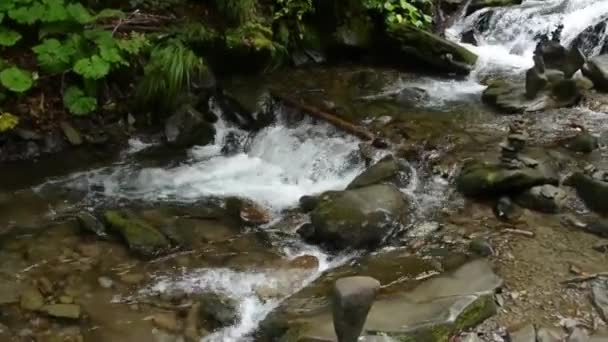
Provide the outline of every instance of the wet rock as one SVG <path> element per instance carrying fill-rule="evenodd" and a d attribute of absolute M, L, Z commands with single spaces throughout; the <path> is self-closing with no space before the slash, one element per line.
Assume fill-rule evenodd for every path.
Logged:
<path fill-rule="evenodd" d="M 20 307 L 25 310 L 34 311 L 39 310 L 44 304 L 44 298 L 38 289 L 33 287 L 29 287 L 21 293 L 20 303 Z"/>
<path fill-rule="evenodd" d="M 571 106 L 576 104 L 580 99 L 578 86 L 574 80 L 565 80 L 563 84 L 558 82 L 546 90 L 540 90 L 533 98 L 527 97 L 525 84 L 512 81 L 502 80 L 495 80 L 490 82 L 482 94 L 482 101 L 488 105 L 494 107 L 503 113 L 508 114 L 534 112 L 555 108 Z M 532 95 L 535 87 L 530 86 L 530 95 Z M 551 82 L 547 79 L 547 84 L 551 85 Z M 536 87 L 540 87 L 539 83 Z"/>
<path fill-rule="evenodd" d="M 98 283 L 102 288 L 106 288 L 107 289 L 112 287 L 114 282 L 113 281 L 111 278 L 107 277 L 99 277 L 98 279 Z"/>
<path fill-rule="evenodd" d="M 586 28 L 577 35 L 571 44 L 571 48 L 578 48 L 587 56 L 591 56 L 595 52 L 599 50 L 600 54 L 608 53 L 608 39 L 606 39 L 606 35 L 608 23 L 608 17 L 606 19 Z"/>
<path fill-rule="evenodd" d="M 311 215 L 311 220 L 314 230 L 309 240 L 314 243 L 320 243 L 332 249 L 359 248 L 373 247 L 378 245 L 389 235 L 398 229 L 407 221 L 408 204 L 401 193 L 394 185 L 373 185 L 357 189 L 322 194 L 319 203 Z"/>
<path fill-rule="evenodd" d="M 335 284 L 333 298 L 333 320 L 335 331 L 339 341 L 344 342 L 357 342 L 363 328 L 366 318 L 380 288 L 380 282 L 374 278 L 358 276 L 339 279 Z"/>
<path fill-rule="evenodd" d="M 587 77 L 593 82 L 596 89 L 602 91 L 608 91 L 608 54 L 598 56 L 594 57 L 589 60 L 582 69 L 583 74 Z"/>
<path fill-rule="evenodd" d="M 388 294 L 374 303 L 369 313 L 363 329 L 363 340 L 373 340 L 373 336 L 385 334 L 398 341 L 447 341 L 454 332 L 464 330 L 481 322 L 495 313 L 494 291 L 503 283 L 493 272 L 489 263 L 483 260 L 476 260 L 461 267 L 452 273 L 433 278 L 423 282 L 412 290 L 399 291 Z M 276 320 L 272 326 L 275 330 L 268 332 L 278 338 L 282 336 L 289 341 L 335 341 L 335 334 L 329 306 L 328 308 L 289 317 L 287 322 L 280 323 Z M 263 331 L 266 325 L 264 322 L 261 326 Z"/>
<path fill-rule="evenodd" d="M 574 152 L 583 153 L 590 153 L 599 147 L 599 138 L 587 132 L 581 132 L 581 133 L 573 137 L 562 142 L 564 147 Z"/>
<path fill-rule="evenodd" d="M 306 213 L 312 211 L 317 206 L 318 202 L 318 197 L 314 196 L 302 196 L 299 200 L 300 207 L 302 211 Z"/>
<path fill-rule="evenodd" d="M 540 186 L 536 186 L 525 191 L 516 197 L 516 202 L 522 207 L 546 213 L 557 213 L 564 206 L 567 195 L 565 191 L 555 186 L 548 184 Z"/>
<path fill-rule="evenodd" d="M 555 99 L 554 107 L 565 107 L 570 106 L 576 104 L 580 101 L 581 97 L 581 93 L 578 87 L 577 81 L 573 79 L 565 79 L 560 81 L 552 83 L 551 94 L 554 96 L 551 98 Z"/>
<path fill-rule="evenodd" d="M 70 123 L 66 121 L 61 121 L 63 122 L 60 122 L 59 126 L 63 132 L 63 133 L 70 144 L 76 146 L 81 145 L 83 142 L 82 138 L 80 134 Z"/>
<path fill-rule="evenodd" d="M 488 257 L 493 255 L 494 251 L 492 247 L 488 241 L 484 239 L 473 239 L 469 244 L 469 250 L 473 253 L 481 256 Z"/>
<path fill-rule="evenodd" d="M 215 95 L 215 104 L 220 108 L 225 120 L 232 123 L 245 130 L 252 130 L 256 128 L 256 124 L 253 112 L 247 108 L 238 100 L 235 97 L 224 90 Z"/>
<path fill-rule="evenodd" d="M 567 342 L 589 342 L 589 335 L 582 329 L 578 328 L 574 328 L 570 334 L 567 339 Z"/>
<path fill-rule="evenodd" d="M 188 342 L 199 342 L 202 336 L 199 329 L 200 324 L 199 319 L 199 315 L 201 307 L 201 303 L 195 302 L 191 307 L 186 317 L 185 321 L 184 336 Z"/>
<path fill-rule="evenodd" d="M 18 283 L 4 278 L 0 276 L 0 306 L 10 304 L 18 303 L 20 299 L 21 291 L 22 286 Z"/>
<path fill-rule="evenodd" d="M 607 219 L 599 218 L 601 219 L 596 219 L 592 221 L 585 226 L 585 229 L 589 232 L 605 238 L 608 238 L 608 219 Z"/>
<path fill-rule="evenodd" d="M 477 40 L 475 36 L 475 31 L 471 29 L 466 31 L 462 34 L 461 41 L 463 43 L 470 44 L 476 46 L 478 45 Z"/>
<path fill-rule="evenodd" d="M 503 196 L 498 199 L 493 207 L 493 212 L 496 217 L 500 220 L 505 221 L 513 221 L 521 216 L 521 209 L 507 196 Z"/>
<path fill-rule="evenodd" d="M 171 145 L 178 147 L 189 147 L 195 145 L 205 145 L 210 143 L 214 140 L 215 134 L 215 129 L 212 124 L 208 123 L 204 118 L 202 114 L 195 109 L 189 106 L 184 106 L 167 119 L 165 123 L 165 135 L 167 142 Z"/>
<path fill-rule="evenodd" d="M 461 74 L 468 74 L 477 60 L 477 56 L 465 48 L 453 42 L 447 40 L 422 29 L 417 28 L 412 25 L 398 25 L 388 32 L 395 49 L 391 50 L 393 53 L 398 52 L 398 57 L 404 58 L 402 59 L 410 62 L 413 58 L 427 65 L 447 72 L 451 72 Z"/>
<path fill-rule="evenodd" d="M 529 99 L 534 99 L 542 89 L 543 91 L 549 82 L 544 72 L 539 72 L 537 67 L 533 67 L 526 72 L 526 80 L 525 84 L 526 92 L 526 97 Z"/>
<path fill-rule="evenodd" d="M 242 150 L 242 139 L 240 135 L 236 132 L 229 132 L 224 139 L 223 145 L 221 151 L 222 154 L 227 155 L 232 155 L 237 153 Z"/>
<path fill-rule="evenodd" d="M 235 300 L 219 293 L 205 293 L 199 297 L 200 309 L 200 316 L 202 319 L 212 323 L 213 328 L 220 328 L 234 324 L 238 319 L 238 302 Z"/>
<path fill-rule="evenodd" d="M 93 233 L 99 236 L 106 236 L 106 231 L 105 227 L 102 222 L 95 217 L 95 216 L 88 212 L 83 211 L 77 214 L 76 217 L 82 230 Z"/>
<path fill-rule="evenodd" d="M 467 14 L 470 14 L 479 10 L 483 8 L 494 7 L 498 7 L 513 6 L 521 4 L 523 0 L 472 0 L 467 10 Z"/>
<path fill-rule="evenodd" d="M 53 304 L 44 306 L 39 310 L 52 317 L 58 318 L 71 319 L 79 319 L 81 315 L 81 306 L 74 304 Z"/>
<path fill-rule="evenodd" d="M 185 248 L 195 248 L 200 247 L 209 243 L 215 243 L 227 240 L 234 237 L 239 231 L 235 224 L 231 224 L 220 219 L 201 219 L 181 217 L 177 219 L 161 226 L 161 231 L 175 244 Z"/>
<path fill-rule="evenodd" d="M 516 192 L 538 185 L 549 184 L 558 184 L 557 174 L 542 163 L 535 167 L 524 167 L 516 169 L 508 169 L 495 164 L 477 162 L 473 161 L 464 165 L 456 180 L 457 188 L 463 194 L 469 196 L 494 196 Z"/>
<path fill-rule="evenodd" d="M 122 236 L 126 241 L 131 250 L 145 257 L 151 257 L 156 256 L 164 252 L 170 248 L 170 244 L 167 238 L 155 228 L 128 210 L 111 210 L 104 213 L 104 217 L 110 228 Z"/>
<path fill-rule="evenodd" d="M 180 324 L 177 318 L 175 313 L 158 313 L 152 316 L 152 323 L 157 327 L 166 331 L 174 333 L 179 332 L 181 328 Z"/>
<path fill-rule="evenodd" d="M 374 27 L 370 18 L 362 14 L 360 15 L 354 15 L 346 20 L 341 26 L 336 29 L 335 38 L 336 44 L 344 47 L 360 49 L 367 49 L 371 47 L 373 40 Z"/>
<path fill-rule="evenodd" d="M 265 208 L 261 205 L 247 199 L 235 197 L 231 197 L 225 200 L 226 206 L 226 211 L 231 215 L 238 217 L 243 223 L 251 225 L 261 225 L 270 222 L 272 216 L 267 208 Z"/>
<path fill-rule="evenodd" d="M 559 342 L 563 341 L 563 333 L 559 330 L 552 328 L 551 328 L 542 327 L 538 329 L 537 334 L 537 342 Z"/>
<path fill-rule="evenodd" d="M 604 278 L 599 278 L 591 281 L 591 299 L 593 304 L 600 316 L 604 321 L 604 322 L 608 322 L 608 279 Z"/>
<path fill-rule="evenodd" d="M 317 257 L 310 255 L 304 255 L 297 257 L 290 261 L 289 260 L 289 265 L 291 268 L 312 269 L 317 269 L 319 266 L 319 261 Z"/>
<path fill-rule="evenodd" d="M 512 342 L 536 342 L 536 330 L 534 326 L 530 324 L 514 332 L 509 334 L 510 340 Z"/>
<path fill-rule="evenodd" d="M 354 179 L 347 187 L 347 189 L 355 189 L 375 184 L 386 183 L 392 183 L 399 187 L 402 187 L 406 185 L 409 179 L 409 174 L 407 173 L 409 170 L 407 163 L 403 161 L 398 160 L 391 156 L 388 156 L 370 167 Z"/>
<path fill-rule="evenodd" d="M 571 186 L 575 188 L 578 195 L 589 209 L 601 214 L 608 214 L 608 183 L 579 172 L 576 172 L 564 181 L 564 185 Z"/>

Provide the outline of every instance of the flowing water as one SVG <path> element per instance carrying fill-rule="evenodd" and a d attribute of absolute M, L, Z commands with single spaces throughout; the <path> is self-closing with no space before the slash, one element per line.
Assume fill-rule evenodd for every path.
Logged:
<path fill-rule="evenodd" d="M 37 215 L 45 218 L 59 216 L 61 212 L 144 203 L 151 205 L 175 204 L 192 207 L 204 199 L 220 199 L 231 196 L 248 198 L 266 207 L 274 219 L 262 228 L 274 233 L 277 225 L 288 224 L 290 232 L 308 219 L 302 218 L 290 223 L 290 210 L 297 206 L 300 197 L 345 188 L 365 167 L 359 155 L 359 140 L 328 125 L 306 118 L 293 122 L 284 108 L 276 110 L 277 122 L 252 136 L 223 120 L 221 110 L 211 101 L 210 108 L 220 119 L 215 125 L 217 133 L 213 144 L 191 148 L 184 153 L 153 153 L 163 143 L 153 137 L 135 138 L 113 161 L 64 175 L 53 177 L 34 187 L 35 193 L 17 192 L 37 209 Z M 415 219 L 408 236 L 412 238 L 422 236 L 437 228 L 436 216 L 441 210 L 459 203 L 452 201 L 449 180 L 453 169 L 447 168 L 442 175 L 431 172 L 426 164 L 444 157 L 455 162 L 492 144 L 502 132 L 502 120 L 481 106 L 479 98 L 484 88 L 480 81 L 487 75 L 518 75 L 531 66 L 536 34 L 549 32 L 558 24 L 564 24 L 562 43 L 569 46 L 580 32 L 608 17 L 608 0 L 526 0 L 522 5 L 506 8 L 481 10 L 457 22 L 447 33 L 449 38 L 458 41 L 463 32 L 475 28 L 479 19 L 489 11 L 493 12 L 483 31 L 476 30 L 477 46 L 465 45 L 479 55 L 479 60 L 470 76 L 463 80 L 441 79 L 400 74 L 394 71 L 374 70 L 372 75 L 380 75 L 380 86 L 361 94 L 348 93 L 354 74 L 369 72 L 338 69 L 314 71 L 297 71 L 273 81 L 293 90 L 307 89 L 312 93 L 321 87 L 330 101 L 335 98 L 338 106 L 349 109 L 372 124 L 382 121 L 383 116 L 392 116 L 399 131 L 408 131 L 413 139 L 422 146 L 429 141 L 437 143 L 419 154 L 419 160 L 411 161 L 410 183 L 401 191 L 414 203 Z M 349 262 L 356 254 L 331 254 L 301 241 L 292 234 L 271 240 L 271 248 L 279 253 L 279 258 L 288 261 L 302 255 L 312 255 L 320 262 L 317 268 L 308 272 L 279 267 L 231 267 L 224 265 L 196 265 L 191 267 L 140 266 L 144 270 L 151 267 L 151 280 L 135 290 L 114 296 L 112 302 L 123 303 L 179 291 L 189 294 L 211 291 L 220 293 L 238 301 L 238 318 L 235 324 L 215 331 L 202 340 L 213 342 L 248 341 L 262 319 L 286 298 L 312 282 L 326 271 Z M 382 100 L 406 88 L 423 89 L 428 94 L 412 109 Z M 23 216 L 8 209 L 8 222 L 13 226 L 25 226 Z M 235 135 L 244 143 L 230 153 L 222 150 Z M 258 291 L 263 287 L 279 294 L 269 299 L 262 298 Z M 254 89 L 259 80 L 245 82 L 243 88 Z M 600 123 L 606 121 L 595 112 L 587 115 Z M 560 127 L 561 122 L 544 122 L 543 126 Z M 160 266 L 167 260 L 157 260 Z"/>

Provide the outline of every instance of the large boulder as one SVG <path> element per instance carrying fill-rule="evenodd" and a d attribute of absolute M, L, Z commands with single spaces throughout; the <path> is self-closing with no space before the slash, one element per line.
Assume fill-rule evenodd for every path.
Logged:
<path fill-rule="evenodd" d="M 608 91 L 608 54 L 604 54 L 595 57 L 591 59 L 586 63 L 582 69 L 583 74 L 591 80 L 594 84 L 595 88 L 601 91 Z"/>
<path fill-rule="evenodd" d="M 608 182 L 603 181 L 578 172 L 565 179 L 564 184 L 575 188 L 578 195 L 589 209 L 598 213 L 606 215 L 608 214 Z"/>
<path fill-rule="evenodd" d="M 215 128 L 204 119 L 203 115 L 191 106 L 182 106 L 176 113 L 169 117 L 165 123 L 165 136 L 168 143 L 173 146 L 180 147 L 189 147 L 195 145 L 205 145 L 213 142 L 215 135 Z"/>
<path fill-rule="evenodd" d="M 593 25 L 586 28 L 574 38 L 570 46 L 572 48 L 579 48 L 586 56 L 590 56 L 598 51 L 601 54 L 608 53 L 608 38 L 606 34 L 608 27 L 608 16 L 605 19 Z"/>
<path fill-rule="evenodd" d="M 157 229 L 133 213 L 127 210 L 109 210 L 104 213 L 104 217 L 110 229 L 119 234 L 127 243 L 131 250 L 145 257 L 154 257 L 168 250 L 171 246 L 169 240 Z"/>
<path fill-rule="evenodd" d="M 403 57 L 404 61 L 409 61 L 413 58 L 419 62 L 428 66 L 447 72 L 461 74 L 468 74 L 477 60 L 477 55 L 463 47 L 455 43 L 440 37 L 430 32 L 418 28 L 411 25 L 402 24 L 392 26 L 388 31 L 390 43 L 394 48 L 392 52 L 402 56 L 395 56 L 399 58 Z"/>
<path fill-rule="evenodd" d="M 334 287 L 333 302 L 333 321 L 336 334 L 341 342 L 357 342 L 362 330 L 369 312 L 379 290 L 381 285 L 379 281 L 371 277 L 359 276 L 341 278 L 336 282 Z"/>
<path fill-rule="evenodd" d="M 465 164 L 456 180 L 457 189 L 466 196 L 481 197 L 499 196 L 505 194 L 516 193 L 538 185 L 549 184 L 558 185 L 558 178 L 554 171 L 543 163 L 540 163 L 534 167 L 524 167 L 517 169 L 511 169 L 500 166 L 502 165 L 473 161 Z"/>
<path fill-rule="evenodd" d="M 547 213 L 557 213 L 564 206 L 567 195 L 565 191 L 553 185 L 545 184 L 546 185 L 536 186 L 531 188 L 523 192 L 515 198 L 517 202 L 522 207 Z"/>
<path fill-rule="evenodd" d="M 307 231 L 307 239 L 314 243 L 319 243 L 333 249 L 359 248 L 374 247 L 378 245 L 388 236 L 406 223 L 408 207 L 408 203 L 401 192 L 394 185 L 380 184 L 351 190 L 331 192 L 321 195 L 319 202 L 311 214 L 312 231 Z"/>
<path fill-rule="evenodd" d="M 502 285 L 502 280 L 493 272 L 489 262 L 482 260 L 476 260 L 462 266 L 453 272 L 422 282 L 416 287 L 387 293 L 373 304 L 364 326 L 361 341 L 376 341 L 379 337 L 384 341 L 414 341 L 447 342 L 453 333 L 475 326 L 495 313 L 494 291 Z M 318 298 L 309 298 L 309 302 L 326 302 L 326 306 L 297 315 L 280 325 L 274 325 L 274 330 L 268 330 L 266 335 L 257 340 L 262 342 L 279 340 L 287 342 L 322 341 L 336 342 L 329 301 Z M 262 329 L 270 328 L 266 322 L 262 322 Z"/>

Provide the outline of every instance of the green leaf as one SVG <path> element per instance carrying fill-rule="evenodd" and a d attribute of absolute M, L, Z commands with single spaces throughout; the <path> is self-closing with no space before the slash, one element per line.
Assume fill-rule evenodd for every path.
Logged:
<path fill-rule="evenodd" d="M 0 12 L 0 22 L 1 24 L 5 16 L 5 14 Z"/>
<path fill-rule="evenodd" d="M 86 96 L 84 92 L 79 88 L 75 86 L 69 86 L 64 93 L 63 101 L 64 105 L 68 110 L 71 113 L 75 115 L 86 115 L 97 109 L 97 101 L 95 97 Z"/>
<path fill-rule="evenodd" d="M 46 39 L 40 44 L 31 49 L 36 53 L 38 62 L 44 70 L 50 73 L 59 73 L 68 69 L 69 68 L 72 56 L 77 52 L 74 46 L 70 44 L 63 44 L 58 40 L 53 38 L 51 39 Z"/>
<path fill-rule="evenodd" d="M 8 29 L 4 27 L 0 26 L 0 46 L 12 46 L 16 44 L 22 37 L 21 34 L 15 31 Z"/>
<path fill-rule="evenodd" d="M 38 34 L 38 38 L 41 39 L 49 35 L 63 35 L 68 32 L 76 32 L 81 29 L 81 25 L 73 21 L 66 21 L 46 23 L 43 23 L 40 27 Z"/>
<path fill-rule="evenodd" d="M 89 58 L 84 58 L 77 61 L 74 66 L 74 71 L 85 78 L 98 80 L 106 76 L 109 72 L 110 68 L 110 64 L 99 56 L 98 55 L 94 55 Z"/>
<path fill-rule="evenodd" d="M 14 128 L 18 125 L 19 121 L 19 118 L 9 113 L 1 113 L 0 116 L 0 132 L 5 132 Z"/>
<path fill-rule="evenodd" d="M 128 65 L 128 62 L 125 61 L 121 55 L 119 50 L 115 47 L 112 47 L 104 46 L 103 45 L 99 47 L 100 49 L 100 55 L 103 59 L 104 60 L 111 64 L 120 63 L 124 65 Z"/>
<path fill-rule="evenodd" d="M 11 1 L 0 1 L 0 12 L 7 12 L 13 9 L 15 4 L 15 2 Z"/>
<path fill-rule="evenodd" d="M 14 92 L 22 93 L 28 90 L 32 87 L 33 83 L 32 75 L 30 72 L 20 69 L 17 67 L 12 67 L 4 70 L 0 73 L 0 83 L 6 88 Z"/>
<path fill-rule="evenodd" d="M 8 16 L 13 20 L 19 24 L 30 25 L 35 23 L 45 16 L 45 7 L 40 3 L 37 2 L 30 6 L 21 7 L 12 9 L 8 11 Z"/>
<path fill-rule="evenodd" d="M 49 23 L 50 22 L 59 22 L 64 21 L 68 19 L 68 14 L 63 0 L 44 0 L 45 8 L 45 15 L 41 17 L 41 21 Z"/>
<path fill-rule="evenodd" d="M 138 54 L 141 50 L 149 45 L 149 41 L 147 39 L 143 34 L 132 32 L 130 39 L 120 39 L 116 40 L 116 43 L 121 50 L 126 52 L 129 54 Z"/>
<path fill-rule="evenodd" d="M 79 3 L 74 3 L 76 4 L 71 4 L 67 6 L 67 11 L 70 16 L 76 21 L 81 24 L 87 24 L 93 22 L 94 20 L 95 19 L 83 5 Z"/>
<path fill-rule="evenodd" d="M 119 10 L 111 9 L 105 9 L 101 11 L 93 18 L 96 20 L 104 19 L 109 18 L 124 18 L 126 17 L 125 13 Z"/>

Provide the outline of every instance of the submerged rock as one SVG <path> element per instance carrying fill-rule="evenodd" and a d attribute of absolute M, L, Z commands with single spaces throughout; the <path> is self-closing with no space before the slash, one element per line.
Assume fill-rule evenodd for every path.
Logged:
<path fill-rule="evenodd" d="M 58 318 L 71 319 L 79 319 L 81 315 L 81 309 L 80 305 L 74 304 L 52 304 L 43 306 L 40 310 L 50 316 Z"/>
<path fill-rule="evenodd" d="M 476 325 L 495 313 L 494 291 L 502 285 L 502 281 L 492 270 L 490 264 L 482 260 L 476 260 L 461 267 L 452 273 L 440 276 L 423 282 L 412 290 L 388 294 L 374 303 L 369 313 L 363 329 L 362 340 L 371 341 L 380 334 L 397 341 L 447 341 L 454 332 L 463 330 Z M 288 342 L 321 341 L 336 341 L 331 315 L 331 310 L 328 305 L 326 308 L 290 317 L 285 321 L 270 326 L 267 321 L 261 325 L 262 329 L 269 328 L 273 331 L 261 331 L 262 341 L 279 340 Z M 320 301 L 317 297 L 309 300 Z"/>
<path fill-rule="evenodd" d="M 112 210 L 104 212 L 104 217 L 110 228 L 122 236 L 128 244 L 131 250 L 143 256 L 150 257 L 157 256 L 170 248 L 169 240 L 155 228 L 131 212 L 126 210 Z"/>
<path fill-rule="evenodd" d="M 395 186 L 382 184 L 350 190 L 326 193 L 321 196 L 318 204 L 311 214 L 311 221 L 314 231 L 309 233 L 309 241 L 319 243 L 333 249 L 360 248 L 374 247 L 380 244 L 385 238 L 407 222 L 408 204 L 401 193 Z"/>
<path fill-rule="evenodd" d="M 261 225 L 270 222 L 272 216 L 268 209 L 257 203 L 251 200 L 237 197 L 231 197 L 225 200 L 226 207 L 226 211 L 230 214 L 240 219 L 243 223 L 251 225 Z"/>
<path fill-rule="evenodd" d="M 221 294 L 213 292 L 203 294 L 199 297 L 200 309 L 200 316 L 204 321 L 211 322 L 212 328 L 220 328 L 234 324 L 238 319 L 238 302 L 235 300 Z"/>
<path fill-rule="evenodd" d="M 407 184 L 409 176 L 407 172 L 409 171 L 408 166 L 404 161 L 398 160 L 391 156 L 383 159 L 370 167 L 354 179 L 347 187 L 349 190 L 363 187 L 375 184 L 386 183 L 392 183 L 399 187 L 403 187 Z"/>
<path fill-rule="evenodd" d="M 516 200 L 519 205 L 525 208 L 531 209 L 547 213 L 557 213 L 564 206 L 567 195 L 565 191 L 555 186 L 549 184 L 533 187 L 525 191 L 516 197 Z"/>
<path fill-rule="evenodd" d="M 529 324 L 512 333 L 509 334 L 510 340 L 512 342 L 536 342 L 536 330 L 534 326 L 530 324 Z"/>
<path fill-rule="evenodd" d="M 99 236 L 105 236 L 106 234 L 105 227 L 101 221 L 97 219 L 94 215 L 93 215 L 88 212 L 84 211 L 77 214 L 76 217 L 82 230 L 95 234 Z"/>
<path fill-rule="evenodd" d="M 596 89 L 602 91 L 608 91 L 608 53 L 603 55 L 597 56 L 589 60 L 582 69 L 583 74 L 590 79 L 593 83 Z"/>
<path fill-rule="evenodd" d="M 38 289 L 33 287 L 30 287 L 23 291 L 21 295 L 20 303 L 20 307 L 25 310 L 34 311 L 38 310 L 44 306 L 44 298 Z"/>
<path fill-rule="evenodd" d="M 191 106 L 183 106 L 174 114 L 167 119 L 165 123 L 165 136 L 169 144 L 178 147 L 189 147 L 195 145 L 205 145 L 213 142 L 215 135 L 215 128 L 209 122 L 205 121 L 204 116 Z"/>
<path fill-rule="evenodd" d="M 588 132 L 582 132 L 577 135 L 562 142 L 563 146 L 568 149 L 574 152 L 583 153 L 590 153 L 599 147 L 599 138 L 593 135 Z"/>
<path fill-rule="evenodd" d="M 589 176 L 579 172 L 575 173 L 564 181 L 564 185 L 571 186 L 575 188 L 578 195 L 589 209 L 601 214 L 608 214 L 608 183 L 601 180 L 595 179 Z"/>
<path fill-rule="evenodd" d="M 496 164 L 485 163 L 474 161 L 468 163 L 464 166 L 456 180 L 456 184 L 459 191 L 465 195 L 470 196 L 498 196 L 502 194 L 507 194 L 524 190 L 537 185 L 550 184 L 558 184 L 557 174 L 541 163 L 535 167 L 524 167 L 517 169 L 508 169 Z"/>
<path fill-rule="evenodd" d="M 82 138 L 80 134 L 70 123 L 66 121 L 62 121 L 59 125 L 66 138 L 71 145 L 77 146 L 82 144 L 83 142 Z"/>

